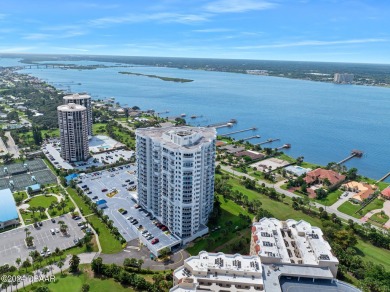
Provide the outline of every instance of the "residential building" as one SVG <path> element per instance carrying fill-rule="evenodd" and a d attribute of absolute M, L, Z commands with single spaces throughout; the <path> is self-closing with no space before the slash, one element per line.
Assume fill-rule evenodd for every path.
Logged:
<path fill-rule="evenodd" d="M 61 150 L 61 157 L 68 162 L 73 162 L 87 160 L 89 156 L 88 128 L 87 119 L 87 110 L 84 106 L 72 103 L 69 103 L 65 105 L 61 105 L 57 107 L 59 125 Z"/>
<path fill-rule="evenodd" d="M 63 96 L 64 104 L 72 103 L 84 106 L 86 108 L 87 114 L 87 124 L 88 136 L 93 136 L 92 129 L 93 120 L 92 115 L 92 109 L 91 96 L 87 94 L 83 93 L 77 94 L 78 93 L 74 94 Z"/>
<path fill-rule="evenodd" d="M 138 169 L 138 200 L 140 205 L 151 212 L 164 224 L 169 228 L 171 232 L 182 239 L 184 244 L 207 233 L 208 229 L 206 225 L 209 215 L 213 208 L 214 196 L 215 149 L 216 133 L 215 128 L 179 127 L 169 127 L 167 128 L 144 128 L 136 130 L 136 154 Z"/>
<path fill-rule="evenodd" d="M 320 228 L 312 226 L 307 222 L 303 220 L 298 221 L 291 219 L 285 221 L 281 221 L 273 218 L 263 218 L 258 222 L 254 222 L 252 228 L 252 237 L 250 251 L 250 255 L 258 255 L 263 264 L 288 264 L 312 267 L 319 267 L 329 270 L 335 279 L 336 278 L 339 261 L 333 254 L 329 243 L 323 238 L 323 234 Z"/>
<path fill-rule="evenodd" d="M 353 82 L 354 76 L 353 74 L 345 73 L 335 73 L 334 76 L 334 81 L 335 83 L 348 84 Z"/>
<path fill-rule="evenodd" d="M 0 190 L 0 202 L 1 200 L 0 209 L 0 229 L 3 229 L 9 226 L 15 225 L 19 224 L 19 218 L 14 198 L 10 189 L 2 189 L 4 190 Z"/>
<path fill-rule="evenodd" d="M 232 255 L 221 253 L 210 253 L 203 251 L 197 256 L 192 256 L 184 261 L 184 265 L 173 272 L 174 287 L 169 292 L 200 291 L 229 291 L 233 292 L 244 291 L 252 292 L 257 291 L 264 291 L 262 272 L 263 272 L 259 256 L 243 256 L 238 254 Z"/>
<path fill-rule="evenodd" d="M 338 186 L 345 180 L 346 176 L 338 173 L 332 170 L 322 169 L 323 168 L 318 168 L 316 169 L 306 173 L 306 178 L 305 176 L 304 180 L 309 186 L 313 184 L 319 183 L 323 184 L 327 179 L 330 184 L 328 187 L 330 189 L 335 188 Z"/>
<path fill-rule="evenodd" d="M 385 199 L 390 199 L 390 187 L 385 188 L 381 193 L 381 196 Z"/>
<path fill-rule="evenodd" d="M 349 181 L 351 182 L 344 183 L 342 186 L 343 189 L 347 191 L 353 192 L 357 193 L 351 199 L 351 200 L 356 202 L 357 203 L 361 203 L 365 200 L 369 199 L 373 197 L 377 188 L 375 185 L 370 185 L 370 184 L 353 181 Z"/>

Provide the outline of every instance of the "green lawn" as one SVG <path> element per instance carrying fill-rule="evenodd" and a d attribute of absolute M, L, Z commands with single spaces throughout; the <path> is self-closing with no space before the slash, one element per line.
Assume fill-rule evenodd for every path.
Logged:
<path fill-rule="evenodd" d="M 59 129 L 51 129 L 49 130 L 41 130 L 42 137 L 43 137 L 44 139 L 46 134 L 51 137 L 59 137 Z"/>
<path fill-rule="evenodd" d="M 112 291 L 124 292 L 127 291 L 133 292 L 136 291 L 128 287 L 124 287 L 113 279 L 103 279 L 92 277 L 88 275 L 84 272 L 79 275 L 74 275 L 68 274 L 61 276 L 61 274 L 56 274 L 56 282 L 45 284 L 41 283 L 26 287 L 26 289 L 18 289 L 21 291 L 35 291 L 36 287 L 43 286 L 47 286 L 51 292 L 60 292 L 77 291 L 81 291 L 82 285 L 86 283 L 90 286 L 89 292 Z"/>
<path fill-rule="evenodd" d="M 188 252 L 193 255 L 197 255 L 201 250 L 213 251 L 220 246 L 224 244 L 237 236 L 236 226 L 244 232 L 246 232 L 246 230 L 250 230 L 250 222 L 245 222 L 238 214 L 249 215 L 252 219 L 254 215 L 251 215 L 243 208 L 232 201 L 228 200 L 225 201 L 220 195 L 219 197 L 221 204 L 221 214 L 218 221 L 214 226 L 210 226 L 210 234 L 207 238 L 201 238 L 196 240 L 193 246 L 186 248 Z M 214 228 L 220 226 L 221 228 L 215 231 L 211 231 Z"/>
<path fill-rule="evenodd" d="M 98 215 L 93 215 L 87 217 L 88 222 L 92 225 L 96 232 L 98 233 L 100 242 L 102 248 L 102 252 L 108 254 L 117 253 L 123 250 L 121 243 L 115 238 L 113 234 L 111 234 L 108 228 L 97 216 Z"/>
<path fill-rule="evenodd" d="M 328 193 L 327 197 L 323 199 L 315 199 L 315 201 L 324 205 L 329 206 L 333 205 L 339 198 L 342 195 L 343 191 L 339 190 L 335 190 L 335 191 Z"/>
<path fill-rule="evenodd" d="M 77 193 L 75 190 L 69 187 L 66 190 L 73 199 L 80 209 L 82 214 L 85 216 L 93 213 L 93 211 L 91 209 L 82 199 Z"/>
<path fill-rule="evenodd" d="M 383 205 L 384 201 L 378 198 L 374 200 L 363 209 L 360 211 L 362 211 L 362 215 L 361 215 L 355 212 L 360 209 L 362 205 L 358 204 L 354 204 L 348 201 L 342 204 L 338 209 L 339 211 L 359 219 L 372 210 L 379 209 L 383 208 Z"/>
<path fill-rule="evenodd" d="M 94 123 L 92 127 L 92 128 L 94 135 L 98 135 L 107 134 L 106 129 L 106 124 L 104 123 Z"/>
<path fill-rule="evenodd" d="M 29 207 L 44 207 L 45 209 L 49 207 L 53 202 L 57 202 L 57 197 L 53 196 L 49 196 L 41 195 L 43 196 L 39 196 L 31 198 L 29 202 L 27 203 L 31 206 Z"/>
<path fill-rule="evenodd" d="M 291 206 L 291 199 L 286 197 L 283 202 L 273 200 L 266 196 L 267 195 L 260 194 L 254 191 L 247 189 L 239 183 L 238 179 L 229 179 L 229 184 L 233 185 L 233 189 L 239 190 L 239 191 L 248 196 L 249 200 L 259 199 L 262 203 L 262 207 L 271 213 L 277 218 L 281 220 L 289 219 L 289 218 L 297 220 L 303 219 L 310 223 L 318 226 L 322 222 L 318 218 L 314 218 L 299 211 L 294 210 Z"/>
<path fill-rule="evenodd" d="M 13 193 L 13 195 L 15 199 L 16 202 L 20 202 L 26 199 L 27 199 L 27 193 L 24 191 L 21 191 Z"/>
<path fill-rule="evenodd" d="M 390 251 L 380 248 L 376 247 L 371 244 L 366 242 L 367 241 L 358 240 L 356 247 L 358 254 L 359 255 L 366 261 L 370 261 L 377 264 L 382 264 L 385 268 L 386 270 L 390 271 Z"/>
<path fill-rule="evenodd" d="M 373 215 L 370 217 L 370 221 L 371 220 L 380 224 L 381 225 L 385 224 L 389 219 L 389 218 L 390 217 L 385 214 L 382 215 L 381 213 L 377 213 Z"/>

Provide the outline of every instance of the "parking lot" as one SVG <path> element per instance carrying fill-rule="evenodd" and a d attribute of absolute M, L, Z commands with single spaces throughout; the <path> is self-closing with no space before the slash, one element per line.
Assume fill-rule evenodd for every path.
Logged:
<path fill-rule="evenodd" d="M 137 202 L 136 183 L 136 167 L 131 165 L 127 165 L 104 171 L 101 171 L 81 176 L 79 180 L 78 186 L 84 189 L 84 193 L 94 200 L 98 200 L 103 199 L 107 201 L 107 208 L 103 209 L 105 214 L 107 214 L 122 235 L 128 242 L 138 238 L 154 253 L 165 247 L 171 247 L 181 243 L 180 238 L 173 236 L 167 231 L 163 231 L 156 226 L 151 218 L 146 211 L 135 207 Z M 143 230 L 147 230 L 151 237 L 148 241 L 142 234 Z M 138 224 L 132 224 L 128 218 L 137 219 Z M 126 214 L 121 214 L 118 210 L 122 208 L 127 211 Z M 152 239 L 158 238 L 159 242 L 152 245 Z M 113 197 L 108 197 L 113 192 L 117 193 Z M 138 228 L 141 224 L 142 228 Z"/>
<path fill-rule="evenodd" d="M 56 223 L 54 223 L 49 220 L 43 221 L 41 227 L 35 229 L 32 224 L 27 227 L 34 238 L 33 240 L 35 247 L 30 249 L 26 247 L 24 240 L 26 236 L 25 227 L 21 227 L 4 233 L 0 233 L 0 265 L 3 265 L 7 263 L 11 265 L 15 265 L 15 261 L 19 256 L 23 261 L 27 258 L 30 252 L 36 250 L 41 252 L 46 245 L 52 253 L 57 247 L 62 250 L 67 249 L 75 245 L 75 239 L 84 238 L 84 233 L 77 224 L 80 221 L 73 220 L 69 214 L 66 214 L 55 218 Z M 68 235 L 65 236 L 60 232 L 53 234 L 51 233 L 50 229 L 60 228 L 59 227 L 58 221 L 63 221 L 68 227 Z"/>
<path fill-rule="evenodd" d="M 49 143 L 44 145 L 42 149 L 45 155 L 53 164 L 56 168 L 84 170 L 93 166 L 99 167 L 100 166 L 113 164 L 120 161 L 122 159 L 128 161 L 134 155 L 134 151 L 123 149 L 114 149 L 98 153 L 94 153 L 87 161 L 82 161 L 74 163 L 69 163 L 63 160 L 60 153 L 60 149 L 59 142 L 54 140 Z M 89 149 L 91 150 L 92 145 Z"/>

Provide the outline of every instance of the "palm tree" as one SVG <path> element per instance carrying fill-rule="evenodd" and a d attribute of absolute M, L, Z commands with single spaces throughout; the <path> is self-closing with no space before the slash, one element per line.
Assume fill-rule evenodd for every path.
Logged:
<path fill-rule="evenodd" d="M 20 266 L 21 262 L 22 262 L 20 257 L 18 257 L 15 261 L 18 267 L 18 271 L 20 274 L 20 268 L 19 270 Z"/>
<path fill-rule="evenodd" d="M 45 256 L 47 255 L 48 247 L 46 246 L 44 246 L 43 250 L 42 250 Z M 47 264 L 47 261 L 46 262 Z"/>
<path fill-rule="evenodd" d="M 28 227 L 24 228 L 24 230 L 26 234 L 26 239 L 28 235 L 27 236 L 27 232 L 30 230 L 27 228 Z"/>
<path fill-rule="evenodd" d="M 58 256 L 56 255 L 60 256 L 60 254 L 61 250 L 57 247 L 56 247 L 54 252 L 54 256 Z"/>
<path fill-rule="evenodd" d="M 64 266 L 64 262 L 61 260 L 57 262 L 56 264 L 60 269 L 62 275 L 63 270 L 62 272 L 62 267 Z"/>

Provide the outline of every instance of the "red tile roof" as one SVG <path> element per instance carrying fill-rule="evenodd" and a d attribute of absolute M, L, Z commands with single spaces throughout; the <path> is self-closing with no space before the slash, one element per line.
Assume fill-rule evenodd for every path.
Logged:
<path fill-rule="evenodd" d="M 323 168 L 318 168 L 314 170 L 307 173 L 305 178 L 304 179 L 307 184 L 310 184 L 314 182 L 318 179 L 318 180 L 322 181 L 326 178 L 328 179 L 332 186 L 333 185 L 334 185 L 341 182 L 345 180 L 346 177 L 332 170 L 322 169 Z"/>
<path fill-rule="evenodd" d="M 385 188 L 382 192 L 381 191 L 382 196 L 388 199 L 390 199 L 390 187 Z"/>

